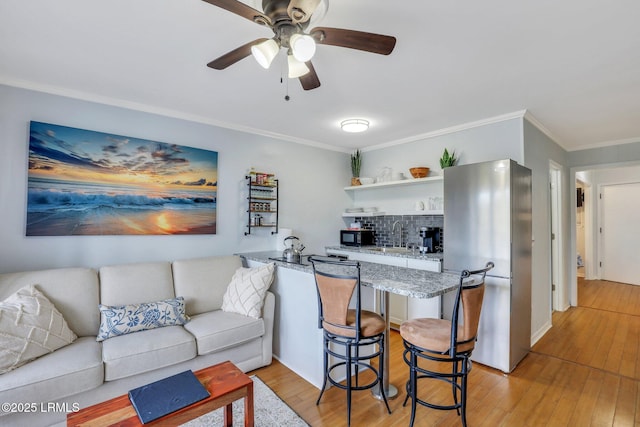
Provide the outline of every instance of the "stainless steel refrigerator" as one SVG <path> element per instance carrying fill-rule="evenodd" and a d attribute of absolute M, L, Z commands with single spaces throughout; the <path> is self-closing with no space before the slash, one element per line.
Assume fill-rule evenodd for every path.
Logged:
<path fill-rule="evenodd" d="M 511 160 L 500 160 L 452 167 L 444 169 L 444 270 L 457 273 L 465 269 L 477 269 L 485 266 L 488 261 L 494 261 L 495 267 L 487 275 L 485 293 L 479 327 L 478 340 L 471 359 L 507 373 L 512 371 L 530 350 L 531 330 L 531 251 L 532 247 L 531 188 L 531 171 Z"/>

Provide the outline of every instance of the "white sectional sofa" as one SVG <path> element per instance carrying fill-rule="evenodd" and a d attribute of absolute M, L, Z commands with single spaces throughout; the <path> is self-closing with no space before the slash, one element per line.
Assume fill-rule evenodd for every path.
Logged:
<path fill-rule="evenodd" d="M 22 404 L 20 411 L 12 413 L 0 412 L 0 425 L 15 426 L 65 425 L 66 412 L 91 405 L 125 393 L 131 389 L 188 369 L 197 370 L 229 359 L 245 372 L 270 364 L 272 359 L 272 341 L 275 299 L 271 292 L 266 293 L 261 318 L 256 318 L 222 310 L 223 296 L 236 271 L 242 266 L 241 258 L 236 256 L 222 256 L 167 262 L 143 263 L 102 267 L 98 270 L 86 268 L 69 268 L 27 272 L 0 275 L 0 302 L 26 285 L 35 285 L 53 304 L 63 316 L 69 327 L 78 337 L 73 343 L 10 371 L 0 375 L 0 401 Z M 158 301 L 183 296 L 185 309 L 190 320 L 182 326 L 168 326 L 112 337 L 100 342 L 96 339 L 101 322 L 99 304 L 113 306 Z"/>

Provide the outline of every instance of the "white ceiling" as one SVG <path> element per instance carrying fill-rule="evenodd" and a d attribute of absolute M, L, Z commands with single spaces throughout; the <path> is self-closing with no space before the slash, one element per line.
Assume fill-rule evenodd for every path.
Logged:
<path fill-rule="evenodd" d="M 538 0 L 534 1 L 488 0 L 435 1 L 431 0 L 330 0 L 328 11 L 320 25 L 392 35 L 398 39 L 393 54 L 385 56 L 332 46 L 319 46 L 313 63 L 322 85 L 314 90 L 304 92 L 296 79 L 280 83 L 281 60 L 265 71 L 250 56 L 221 72 L 205 67 L 209 61 L 256 38 L 273 36 L 269 29 L 199 0 L 1 0 L 0 5 L 0 83 L 115 104 L 346 151 L 406 141 L 468 123 L 482 122 L 526 110 L 546 133 L 567 150 L 640 140 L 640 2 L 636 0 Z M 347 134 L 339 130 L 339 122 L 346 118 L 366 118 L 372 125 L 365 134 Z"/>

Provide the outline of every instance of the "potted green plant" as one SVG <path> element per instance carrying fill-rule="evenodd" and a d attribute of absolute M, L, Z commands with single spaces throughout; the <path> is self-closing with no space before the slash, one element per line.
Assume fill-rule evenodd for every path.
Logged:
<path fill-rule="evenodd" d="M 351 166 L 352 174 L 351 185 L 361 185 L 359 178 L 361 169 L 361 154 L 360 150 L 356 150 L 355 152 L 351 154 Z"/>
<path fill-rule="evenodd" d="M 440 165 L 442 169 L 455 165 L 458 159 L 455 156 L 455 150 L 451 152 L 451 155 L 445 147 L 442 157 L 440 159 Z"/>

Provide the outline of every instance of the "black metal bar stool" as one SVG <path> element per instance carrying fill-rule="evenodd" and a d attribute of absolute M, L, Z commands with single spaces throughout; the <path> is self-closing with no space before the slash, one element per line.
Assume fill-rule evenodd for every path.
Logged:
<path fill-rule="evenodd" d="M 318 298 L 318 310 L 319 314 L 318 327 L 323 329 L 323 348 L 324 382 L 316 404 L 320 402 L 328 381 L 334 386 L 347 391 L 347 424 L 350 425 L 351 403 L 351 391 L 369 389 L 379 384 L 384 402 L 389 413 L 391 412 L 383 386 L 384 373 L 384 359 L 385 320 L 377 313 L 361 309 L 360 263 L 351 261 L 337 261 L 310 257 L 309 260 L 313 266 Z M 374 379 L 366 384 L 359 384 L 359 373 L 360 369 L 372 371 L 375 375 Z M 345 377 L 345 385 L 331 376 L 333 370 L 344 367 Z M 369 361 L 378 357 L 378 369 L 371 365 Z M 349 309 L 351 298 L 355 297 L 355 309 Z M 337 359 L 337 363 L 330 364 L 330 357 Z M 362 352 L 363 347 L 371 347 Z M 377 350 L 371 350 L 377 344 Z"/>
<path fill-rule="evenodd" d="M 427 318 L 412 319 L 402 323 L 400 329 L 405 349 L 403 357 L 409 368 L 409 379 L 406 385 L 407 394 L 403 406 L 411 399 L 411 412 L 410 427 L 414 424 L 417 404 L 440 410 L 456 410 L 461 419 L 463 426 L 466 426 L 467 376 L 471 369 L 470 357 L 475 346 L 484 292 L 486 273 L 493 268 L 494 264 L 488 261 L 485 268 L 473 271 L 465 270 L 461 273 L 459 285 L 457 289 L 451 320 Z M 429 403 L 417 397 L 418 380 L 424 378 L 441 380 L 451 384 L 454 403 L 448 405 Z M 435 369 L 443 364 L 451 364 L 450 369 Z M 463 323 L 459 325 L 459 312 L 461 303 Z"/>

